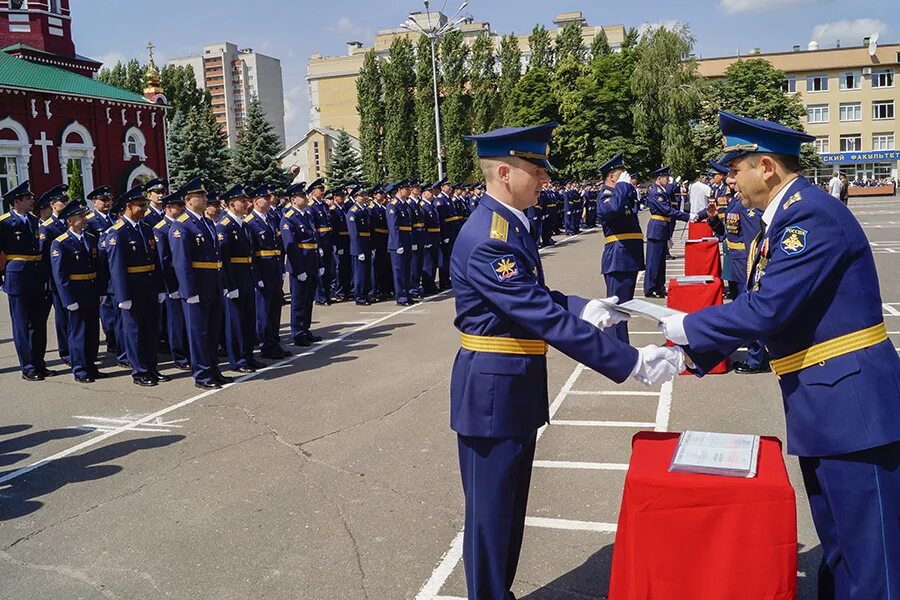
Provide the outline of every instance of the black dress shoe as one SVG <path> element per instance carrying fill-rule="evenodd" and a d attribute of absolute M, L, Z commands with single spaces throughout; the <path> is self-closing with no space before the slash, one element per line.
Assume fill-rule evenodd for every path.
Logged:
<path fill-rule="evenodd" d="M 354 303 L 359 306 L 370 306 L 371 302 L 367 300 L 358 300 Z"/>
<path fill-rule="evenodd" d="M 195 382 L 195 387 L 206 390 L 216 389 L 220 389 L 223 387 L 222 384 L 213 381 L 209 382 Z"/>
<path fill-rule="evenodd" d="M 108 374 L 100 372 L 101 371 L 95 371 L 90 375 L 95 379 L 106 379 L 110 377 Z"/>
<path fill-rule="evenodd" d="M 414 303 L 411 301 L 399 301 L 398 300 L 397 305 L 402 306 L 412 306 Z"/>
<path fill-rule="evenodd" d="M 159 372 L 153 372 L 150 376 L 158 382 L 168 382 L 172 381 L 172 378 Z"/>
<path fill-rule="evenodd" d="M 42 381 L 46 378 L 38 372 L 25 373 L 23 372 L 21 376 L 23 380 L 30 381 Z"/>
<path fill-rule="evenodd" d="M 126 361 L 118 361 L 117 364 L 120 367 L 128 369 L 131 369 L 131 365 L 130 362 Z"/>
<path fill-rule="evenodd" d="M 229 376 L 225 376 L 221 374 L 217 374 L 213 376 L 215 381 L 222 385 L 226 385 L 229 384 L 234 383 L 235 379 Z"/>
<path fill-rule="evenodd" d="M 250 367 L 258 370 L 259 369 L 265 368 L 267 366 L 266 364 L 261 362 L 254 359 L 249 359 L 246 364 Z"/>
<path fill-rule="evenodd" d="M 76 376 L 75 379 L 76 382 L 81 383 L 88 384 L 93 383 L 96 381 L 93 377 L 89 376 L 80 377 Z"/>
<path fill-rule="evenodd" d="M 236 368 L 238 369 L 234 369 L 235 372 L 247 374 L 248 373 L 255 373 L 256 369 L 250 366 L 244 366 L 240 367 Z"/>
<path fill-rule="evenodd" d="M 175 363 L 174 366 L 177 369 L 184 371 L 189 371 L 192 369 L 191 368 L 190 364 L 179 364 Z"/>
<path fill-rule="evenodd" d="M 149 376 L 139 376 L 133 377 L 133 383 L 140 386 L 145 387 L 152 387 L 157 385 L 156 379 L 155 379 L 148 375 Z"/>
<path fill-rule="evenodd" d="M 307 332 L 307 336 L 311 342 L 316 343 L 316 342 L 320 342 L 324 339 L 322 337 L 311 333 L 312 332 Z"/>
<path fill-rule="evenodd" d="M 293 345 L 300 347 L 307 347 L 312 344 L 311 340 L 305 335 L 301 334 L 294 338 Z"/>
<path fill-rule="evenodd" d="M 319 306 L 329 306 L 333 303 L 330 301 L 316 301 L 313 303 Z"/>
<path fill-rule="evenodd" d="M 44 377 L 52 377 L 57 375 L 61 372 L 57 371 L 51 370 L 45 367 L 36 371 Z M 71 366 L 68 362 L 69 366 Z"/>
<path fill-rule="evenodd" d="M 767 365 L 765 366 L 751 367 L 745 362 L 739 362 L 734 365 L 734 372 L 741 374 L 751 374 L 766 373 L 771 372 L 771 367 Z"/>

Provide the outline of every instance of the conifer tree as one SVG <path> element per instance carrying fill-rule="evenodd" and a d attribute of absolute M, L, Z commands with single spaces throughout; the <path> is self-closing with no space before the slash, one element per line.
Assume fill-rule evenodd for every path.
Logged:
<path fill-rule="evenodd" d="M 257 185 L 268 183 L 277 186 L 287 186 L 293 179 L 288 171 L 280 167 L 278 157 L 282 149 L 280 139 L 265 118 L 257 96 L 252 96 L 244 123 L 238 134 L 237 143 L 231 158 L 231 180 Z"/>
<path fill-rule="evenodd" d="M 591 45 L 591 58 L 604 55 L 611 53 L 612 51 L 608 41 L 608 38 L 604 30 L 601 29 L 600 33 L 596 35 Z"/>
<path fill-rule="evenodd" d="M 338 136 L 334 149 L 331 154 L 326 172 L 326 178 L 330 187 L 345 187 L 351 183 L 358 182 L 361 176 L 362 167 L 359 155 L 352 145 L 350 137 L 345 131 L 341 130 Z"/>
<path fill-rule="evenodd" d="M 500 67 L 500 76 L 498 85 L 500 98 L 500 125 L 506 125 L 512 123 L 512 94 L 521 77 L 522 65 L 522 55 L 518 44 L 518 40 L 514 34 L 509 34 L 501 40 L 499 55 Z"/>
<path fill-rule="evenodd" d="M 386 164 L 388 177 L 393 180 L 414 178 L 417 160 L 414 142 L 414 129 L 415 125 L 413 88 L 415 84 L 414 61 L 412 45 L 406 37 L 398 37 L 393 40 L 390 50 L 388 63 L 384 65 L 385 131 L 385 148 L 384 157 Z"/>
<path fill-rule="evenodd" d="M 565 26 L 555 40 L 555 58 L 557 65 L 567 57 L 571 56 L 576 62 L 580 63 L 584 61 L 586 51 L 582 36 L 582 28 L 580 24 L 573 22 Z"/>
<path fill-rule="evenodd" d="M 531 55 L 528 64 L 528 70 L 539 69 L 543 69 L 549 72 L 553 69 L 554 63 L 554 51 L 552 42 L 548 30 L 542 25 L 536 25 L 528 38 L 528 42 Z"/>
<path fill-rule="evenodd" d="M 137 59 L 132 59 L 128 61 L 126 68 L 125 89 L 142 95 L 144 87 L 143 75 L 145 71 Z"/>
<path fill-rule="evenodd" d="M 81 161 L 70 159 L 68 166 L 69 173 L 68 178 L 68 197 L 73 201 L 80 201 L 85 199 L 85 193 L 83 181 L 83 177 L 81 167 Z"/>
<path fill-rule="evenodd" d="M 443 119 L 444 143 L 446 149 L 447 175 L 451 180 L 465 180 L 469 178 L 473 164 L 471 154 L 473 147 L 462 138 L 473 130 L 469 114 L 469 99 L 464 93 L 466 75 L 465 68 L 468 55 L 468 47 L 464 44 L 462 31 L 456 30 L 448 33 L 444 38 L 441 45 L 442 68 L 444 81 L 445 97 L 442 114 Z"/>
<path fill-rule="evenodd" d="M 362 169 L 363 175 L 366 181 L 373 184 L 382 180 L 385 174 L 384 159 L 385 106 L 383 96 L 382 68 L 373 49 L 366 53 L 360 75 L 357 79 L 357 110 L 360 116 L 360 138 Z"/>

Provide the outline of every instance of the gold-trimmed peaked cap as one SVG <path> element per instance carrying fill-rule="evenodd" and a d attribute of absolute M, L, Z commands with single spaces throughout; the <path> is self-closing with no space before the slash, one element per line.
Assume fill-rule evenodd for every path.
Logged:
<path fill-rule="evenodd" d="M 550 143 L 553 133 L 558 124 L 554 122 L 550 122 L 541 125 L 529 127 L 516 127 L 502 128 L 476 135 L 464 136 L 465 141 L 476 141 L 478 158 L 517 156 L 546 169 L 552 168 L 549 161 Z"/>

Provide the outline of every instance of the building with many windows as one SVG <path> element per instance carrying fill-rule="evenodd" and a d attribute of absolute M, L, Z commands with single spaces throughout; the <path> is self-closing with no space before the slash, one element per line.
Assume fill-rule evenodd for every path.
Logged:
<path fill-rule="evenodd" d="M 201 55 L 172 59 L 168 64 L 178 66 L 191 65 L 198 87 L 209 91 L 212 99 L 212 107 L 217 120 L 227 135 L 229 148 L 235 147 L 238 132 L 242 125 L 251 96 L 256 96 L 259 100 L 267 121 L 271 124 L 283 147 L 285 143 L 284 100 L 281 64 L 278 59 L 255 52 L 251 49 L 240 49 L 234 44 L 226 42 L 204 46 Z"/>
<path fill-rule="evenodd" d="M 820 180 L 830 178 L 835 169 L 843 171 L 850 180 L 898 179 L 898 162 L 897 139 L 900 134 L 897 113 L 900 96 L 895 78 L 900 74 L 900 44 L 878 45 L 865 37 L 860 45 L 821 49 L 816 42 L 811 42 L 805 51 L 796 45 L 791 52 L 759 54 L 704 59 L 699 61 L 699 74 L 711 78 L 720 78 L 731 63 L 748 58 L 763 58 L 785 73 L 784 92 L 790 94 L 799 94 L 806 109 L 806 131 L 816 137 L 815 146 L 826 166 L 810 174 Z"/>

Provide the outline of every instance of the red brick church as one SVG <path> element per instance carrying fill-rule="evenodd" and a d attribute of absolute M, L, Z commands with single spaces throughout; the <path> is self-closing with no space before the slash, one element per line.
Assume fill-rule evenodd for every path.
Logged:
<path fill-rule="evenodd" d="M 102 64 L 76 53 L 72 38 L 70 0 L 0 0 L 0 194 L 28 179 L 37 195 L 60 183 L 67 183 L 74 169 L 80 168 L 85 193 L 101 185 L 110 185 L 120 194 L 139 180 L 167 176 L 165 146 L 166 102 L 158 83 L 158 72 L 152 62 L 147 74 L 147 90 L 141 95 L 96 81 L 93 77 Z"/>

